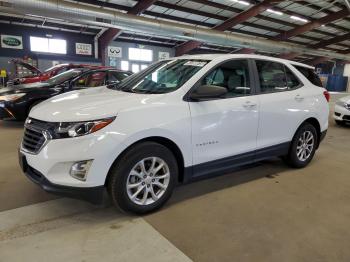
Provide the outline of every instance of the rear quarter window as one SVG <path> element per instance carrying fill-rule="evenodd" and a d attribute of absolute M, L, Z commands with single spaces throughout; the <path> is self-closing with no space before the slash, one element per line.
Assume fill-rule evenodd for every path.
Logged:
<path fill-rule="evenodd" d="M 320 87 L 323 87 L 323 85 L 319 77 L 314 71 L 313 69 L 308 68 L 300 66 L 293 66 L 301 73 L 313 84 Z"/>

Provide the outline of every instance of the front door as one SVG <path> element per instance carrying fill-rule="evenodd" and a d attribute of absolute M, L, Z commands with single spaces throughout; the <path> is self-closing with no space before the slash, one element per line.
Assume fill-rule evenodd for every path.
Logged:
<path fill-rule="evenodd" d="M 237 165 L 252 161 L 256 147 L 256 141 L 258 125 L 258 112 L 259 106 L 257 98 L 253 94 L 252 81 L 249 64 L 249 60 L 230 60 L 216 67 L 202 79 L 199 85 L 206 85 L 219 86 L 227 88 L 228 92 L 225 97 L 205 101 L 189 102 L 192 121 L 192 141 L 193 153 L 194 177 L 225 170 Z"/>

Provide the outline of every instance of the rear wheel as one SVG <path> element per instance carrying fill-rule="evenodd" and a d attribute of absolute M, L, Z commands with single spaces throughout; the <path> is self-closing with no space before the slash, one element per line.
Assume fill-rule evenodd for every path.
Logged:
<path fill-rule="evenodd" d="M 110 171 L 108 183 L 108 190 L 113 203 L 124 211 L 141 214 L 150 212 L 159 208 L 169 199 L 176 184 L 178 173 L 178 169 L 177 162 L 171 151 L 164 146 L 153 142 L 145 142 L 134 146 L 118 161 Z"/>
<path fill-rule="evenodd" d="M 288 164 L 293 167 L 300 168 L 304 167 L 310 163 L 315 153 L 317 146 L 318 140 L 318 136 L 316 130 L 314 126 L 308 123 L 306 123 L 298 129 L 292 141 L 289 152 L 285 159 Z"/>

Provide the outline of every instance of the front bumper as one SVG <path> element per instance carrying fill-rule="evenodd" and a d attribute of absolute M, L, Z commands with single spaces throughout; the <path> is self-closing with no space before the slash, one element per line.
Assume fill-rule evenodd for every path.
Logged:
<path fill-rule="evenodd" d="M 341 121 L 350 122 L 350 110 L 349 110 L 344 107 L 337 105 L 335 105 L 334 113 L 333 118 L 338 121 Z"/>
<path fill-rule="evenodd" d="M 105 187 L 103 186 L 85 188 L 81 188 L 65 186 L 59 185 L 52 183 L 43 175 L 38 171 L 28 165 L 25 155 L 19 152 L 19 162 L 22 170 L 29 179 L 33 182 L 38 185 L 47 192 L 62 196 L 84 200 L 90 202 L 94 204 L 99 204 L 103 202 L 103 196 L 105 191 Z"/>
<path fill-rule="evenodd" d="M 19 153 L 19 162 L 23 172 L 31 181 L 38 185 L 47 192 L 62 196 L 64 196 L 84 200 L 94 204 L 99 204 L 103 202 L 103 197 L 105 190 L 104 186 L 84 188 L 80 188 L 58 185 L 54 184 L 47 180 L 45 176 L 27 164 L 26 158 L 23 154 Z"/>
<path fill-rule="evenodd" d="M 121 141 L 124 136 L 116 132 L 112 132 L 113 127 L 106 127 L 103 132 L 98 132 L 88 135 L 75 138 L 59 139 L 49 140 L 37 155 L 27 151 L 21 147 L 19 153 L 20 163 L 22 163 L 24 173 L 34 182 L 39 185 L 45 190 L 53 193 L 86 200 L 93 202 L 91 199 L 100 199 L 100 191 L 105 189 L 105 182 L 110 169 L 115 160 L 126 147 Z M 88 172 L 85 181 L 78 180 L 70 175 L 70 169 L 74 163 L 86 160 L 93 160 Z"/>

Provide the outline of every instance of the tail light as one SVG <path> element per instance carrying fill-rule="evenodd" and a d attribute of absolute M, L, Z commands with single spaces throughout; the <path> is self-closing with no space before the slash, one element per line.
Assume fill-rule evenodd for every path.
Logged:
<path fill-rule="evenodd" d="M 328 103 L 330 99 L 330 95 L 328 91 L 324 91 L 323 93 L 327 101 Z"/>

